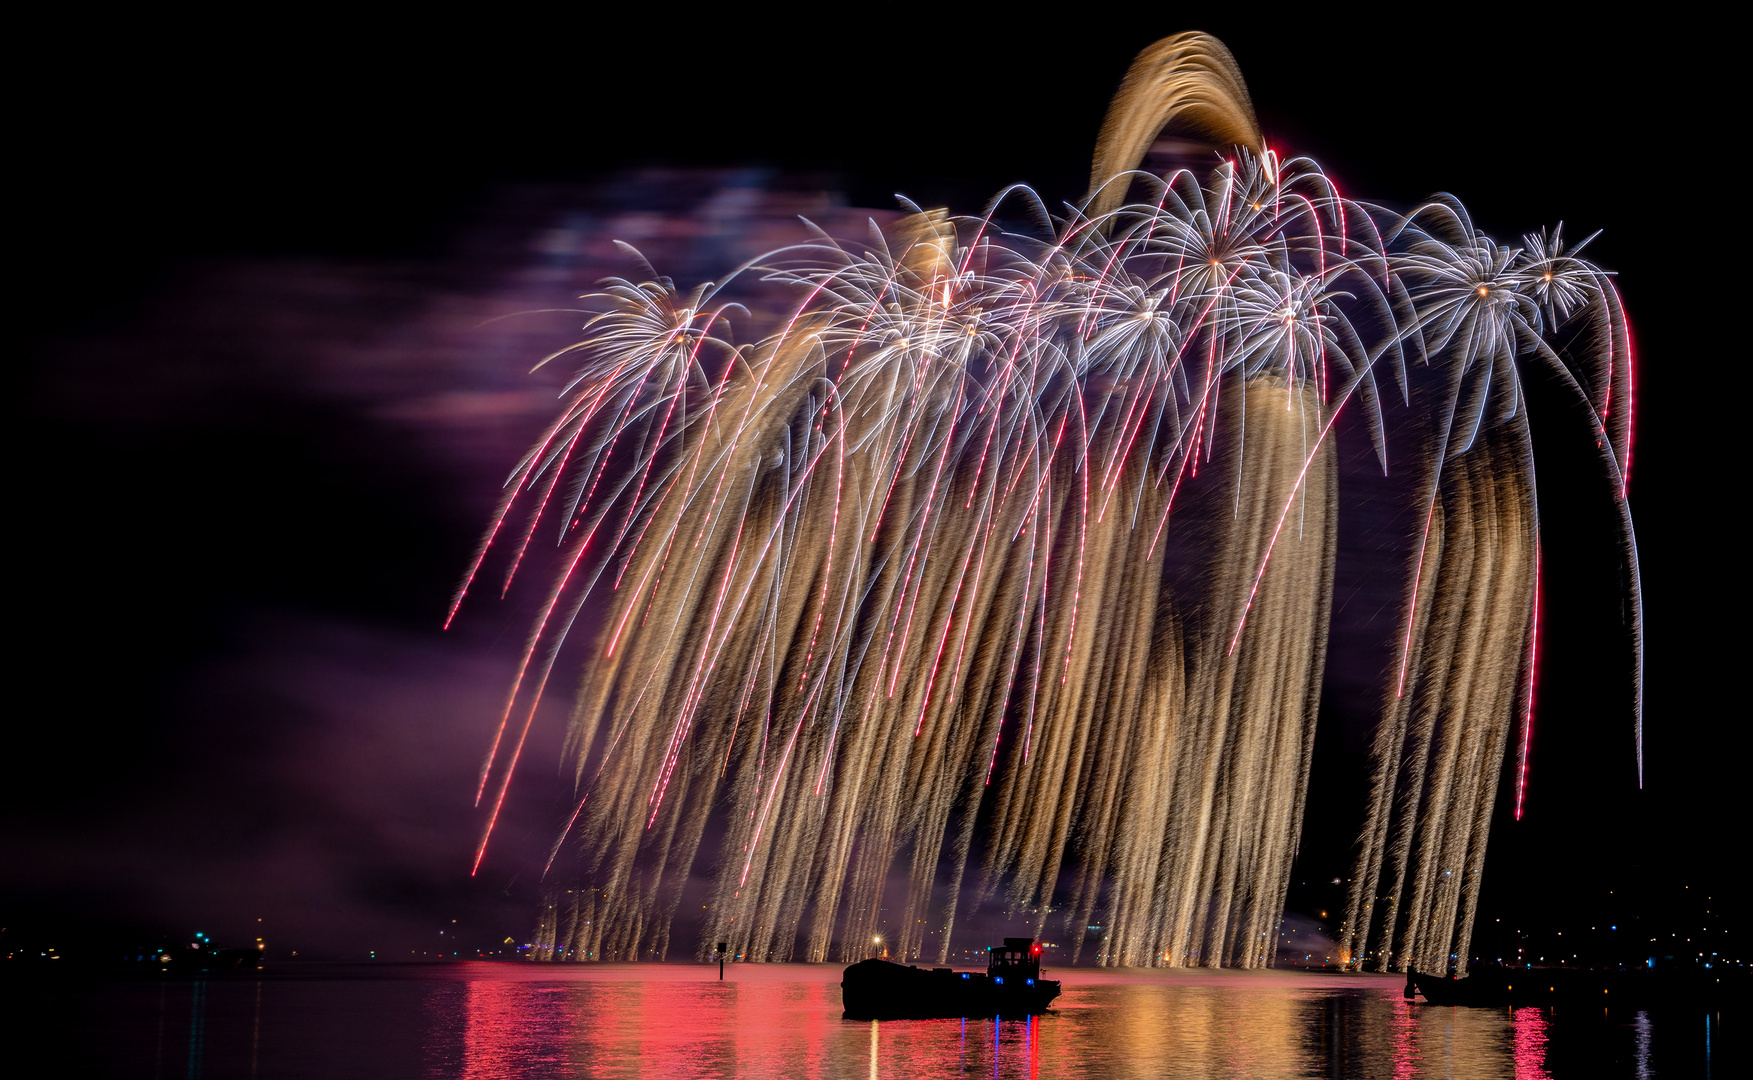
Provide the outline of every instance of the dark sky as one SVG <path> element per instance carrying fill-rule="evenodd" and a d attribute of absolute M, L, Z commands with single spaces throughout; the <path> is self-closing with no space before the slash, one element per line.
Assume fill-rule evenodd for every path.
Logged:
<path fill-rule="evenodd" d="M 11 778 L 0 798 L 0 899 L 9 922 L 254 936 L 258 918 L 280 948 L 427 951 L 454 917 L 471 945 L 528 933 L 530 861 L 546 840 L 554 779 L 533 769 L 481 879 L 467 879 L 473 776 L 527 611 L 478 603 L 449 635 L 436 627 L 498 482 L 541 418 L 525 361 L 563 325 L 461 347 L 444 300 L 516 273 L 492 229 L 521 220 L 515 190 L 592 183 L 639 165 L 774 167 L 840 188 L 854 206 L 890 207 L 893 192 L 971 213 L 1005 183 L 1029 181 L 1052 201 L 1079 196 L 1105 102 L 1137 49 L 1187 26 L 1171 12 L 1086 24 L 983 10 L 934 22 L 844 9 L 764 22 L 658 14 L 456 22 L 146 23 L 47 27 L 15 141 L 11 230 L 14 332 L 23 356 L 11 445 L 16 553 Z M 1727 320 L 1700 316 L 1726 289 L 1707 275 L 1732 249 L 1736 211 L 1715 33 L 1631 25 L 1486 18 L 1413 26 L 1255 13 L 1200 21 L 1233 48 L 1273 146 L 1314 156 L 1354 194 L 1400 205 L 1448 189 L 1500 240 L 1561 219 L 1573 237 L 1604 228 L 1590 255 L 1619 272 L 1641 354 L 1633 491 L 1649 616 L 1646 788 L 1635 787 L 1605 507 L 1580 423 L 1556 395 L 1534 395 L 1549 593 L 1528 819 L 1494 832 L 1487 912 L 1558 920 L 1618 880 L 1713 889 L 1745 805 L 1731 794 L 1749 760 L 1738 680 L 1744 602 L 1732 490 L 1735 375 L 1696 384 L 1682 366 L 1721 353 Z M 1319 747 L 1304 876 L 1343 872 L 1355 786 L 1339 758 L 1362 745 L 1361 728 L 1332 724 Z M 558 705 L 531 756 L 554 760 Z"/>

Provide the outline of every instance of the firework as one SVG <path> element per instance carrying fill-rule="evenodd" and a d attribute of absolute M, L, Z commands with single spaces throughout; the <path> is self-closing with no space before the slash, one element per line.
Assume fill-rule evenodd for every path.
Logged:
<path fill-rule="evenodd" d="M 582 618 L 595 637 L 567 734 L 577 799 L 550 861 L 569 881 L 542 916 L 543 955 L 607 959 L 662 958 L 689 873 L 711 867 L 702 943 L 726 941 L 746 960 L 861 956 L 897 867 L 908 881 L 898 951 L 947 960 L 955 921 L 984 903 L 1029 914 L 1039 935 L 1059 911 L 1075 959 L 1096 911 L 1108 927 L 1094 958 L 1113 964 L 1270 964 L 1302 817 L 1328 632 L 1339 492 L 1332 431 L 1342 414 L 1356 414 L 1388 467 L 1385 408 L 1413 406 L 1416 380 L 1441 382 L 1412 462 L 1423 462 L 1426 533 L 1410 582 L 1350 922 L 1356 955 L 1424 957 L 1467 937 L 1499 762 L 1530 691 L 1536 524 L 1518 364 L 1551 364 L 1592 408 L 1621 502 L 1630 429 L 1628 337 L 1609 279 L 1551 235 L 1508 249 L 1477 233 L 1452 200 L 1401 214 L 1343 198 L 1312 161 L 1282 161 L 1262 144 L 1239 72 L 1220 43 L 1199 34 L 1171 38 L 1140 55 L 1108 114 L 1085 205 L 1036 234 L 1007 230 L 1008 213 L 1050 220 L 1030 191 L 1013 189 L 977 219 L 920 211 L 858 246 L 819 236 L 734 271 L 793 288 L 798 300 L 767 339 L 738 346 L 721 282 L 684 295 L 658 274 L 607 283 L 581 341 L 549 358 L 579 365 L 558 418 L 517 468 L 456 602 L 498 546 L 514 569 L 545 519 L 564 549 L 479 778 L 489 837 L 562 643 Z M 1164 126 L 1188 128 L 1232 147 L 1207 174 L 1132 172 Z M 1403 899 L 1374 917 L 1383 876 Z"/>

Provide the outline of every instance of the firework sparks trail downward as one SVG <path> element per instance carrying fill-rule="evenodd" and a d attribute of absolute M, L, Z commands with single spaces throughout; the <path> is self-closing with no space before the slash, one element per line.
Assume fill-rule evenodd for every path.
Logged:
<path fill-rule="evenodd" d="M 480 782 L 496 817 L 561 643 L 578 620 L 599 627 L 567 736 L 578 789 L 549 867 L 564 876 L 537 935 L 545 958 L 661 958 L 689 874 L 714 866 L 701 936 L 751 960 L 858 958 L 877 927 L 897 862 L 908 882 L 896 951 L 948 961 L 955 922 L 983 903 L 1032 913 L 1038 937 L 1058 910 L 1070 955 L 1110 964 L 1270 964 L 1304 809 L 1331 609 L 1340 488 L 1331 432 L 1346 415 L 1389 467 L 1387 409 L 1411 409 L 1416 442 L 1393 456 L 1419 467 L 1421 535 L 1387 678 L 1345 945 L 1353 958 L 1439 970 L 1466 951 L 1500 765 L 1516 718 L 1531 726 L 1538 527 L 1522 370 L 1556 371 L 1595 419 L 1605 472 L 1621 508 L 1637 648 L 1636 563 L 1624 498 L 1630 433 L 1630 340 L 1613 284 L 1552 231 L 1500 246 L 1444 196 L 1404 214 L 1345 198 L 1315 163 L 1266 151 L 1236 63 L 1214 38 L 1187 33 L 1146 49 L 1127 76 L 1101 132 L 1089 198 L 1044 232 L 1015 232 L 1005 208 L 1050 221 L 1034 193 L 1014 188 L 978 219 L 920 210 L 859 246 L 816 237 L 771 253 L 684 298 L 667 278 L 609 282 L 581 341 L 555 354 L 579 362 L 560 417 L 516 470 L 455 602 L 476 578 L 518 502 L 532 502 L 508 575 L 544 516 L 561 517 L 562 566 L 530 638 Z M 798 300 L 764 341 L 734 346 L 721 290 L 747 277 L 794 289 Z M 1207 174 L 1133 172 L 1164 127 L 1199 133 L 1228 149 Z M 502 762 L 499 750 L 518 706 L 528 710 Z M 1100 910 L 1105 934 L 1087 945 L 1084 931 Z"/>

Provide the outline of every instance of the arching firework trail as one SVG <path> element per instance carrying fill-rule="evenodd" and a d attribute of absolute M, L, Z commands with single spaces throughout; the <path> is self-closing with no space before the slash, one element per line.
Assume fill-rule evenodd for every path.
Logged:
<path fill-rule="evenodd" d="M 545 911 L 539 939 L 548 958 L 662 958 L 683 886 L 696 867 L 712 869 L 701 942 L 726 941 L 747 960 L 862 956 L 897 868 L 908 882 L 898 951 L 919 955 L 929 926 L 944 962 L 956 920 L 986 902 L 1032 913 L 1038 933 L 1059 910 L 1074 960 L 1096 911 L 1108 931 L 1093 952 L 1099 963 L 1269 965 L 1301 825 L 1328 632 L 1340 493 L 1332 431 L 1352 413 L 1389 467 L 1385 408 L 1420 409 L 1423 440 L 1393 454 L 1420 472 L 1426 521 L 1377 742 L 1376 774 L 1347 927 L 1352 954 L 1394 963 L 1465 950 L 1498 769 L 1529 689 L 1537 518 L 1520 368 L 1545 364 L 1565 378 L 1596 418 L 1605 463 L 1623 507 L 1631 359 L 1620 304 L 1605 274 L 1543 235 L 1506 248 L 1479 234 L 1451 199 L 1401 214 L 1343 198 L 1312 161 L 1281 161 L 1263 146 L 1236 64 L 1215 39 L 1191 33 L 1159 42 L 1134 63 L 1102 129 L 1090 198 L 1036 236 L 1003 227 L 1010 206 L 1051 220 L 1029 191 L 1013 190 L 978 219 L 921 211 L 857 247 L 820 235 L 736 271 L 794 287 L 797 301 L 765 341 L 735 346 L 720 283 L 683 296 L 663 277 L 608 283 L 582 340 L 552 357 L 579 364 L 560 416 L 518 467 L 456 602 L 497 543 L 511 543 L 513 569 L 542 517 L 560 530 L 564 552 L 480 777 L 488 837 L 560 646 L 588 601 L 599 629 L 567 733 L 577 799 L 552 861 L 572 882 Z M 1132 172 L 1164 126 L 1188 128 L 1233 147 L 1207 174 Z"/>

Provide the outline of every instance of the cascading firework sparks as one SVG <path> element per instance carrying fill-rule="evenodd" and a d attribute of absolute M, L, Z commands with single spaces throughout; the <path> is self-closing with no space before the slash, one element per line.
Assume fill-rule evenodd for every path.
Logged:
<path fill-rule="evenodd" d="M 1465 952 L 1499 767 L 1531 691 L 1536 515 L 1521 366 L 1549 367 L 1591 410 L 1620 507 L 1635 623 L 1636 571 L 1622 466 L 1629 447 L 1629 338 L 1610 278 L 1545 234 L 1505 247 L 1476 232 L 1457 202 L 1441 197 L 1405 215 L 1343 197 L 1312 161 L 1280 159 L 1262 145 L 1236 64 L 1213 38 L 1189 33 L 1155 45 L 1135 62 L 1103 128 L 1090 199 L 1055 222 L 1027 189 L 1012 189 L 977 219 L 920 211 L 856 247 L 819 235 L 735 271 L 797 290 L 778 330 L 754 345 L 734 345 L 722 282 L 682 295 L 662 277 L 608 282 L 582 341 L 548 358 L 580 363 L 559 417 L 517 468 L 455 603 L 507 536 L 513 574 L 542 518 L 560 527 L 563 566 L 535 623 L 480 781 L 490 834 L 562 643 L 589 601 L 597 637 L 567 732 L 578 800 L 552 855 L 577 883 L 543 913 L 543 956 L 608 959 L 664 957 L 684 884 L 699 863 L 712 866 L 702 937 L 753 961 L 863 956 L 898 863 L 908 884 L 897 951 L 947 961 L 954 924 L 983 902 L 1031 913 L 1038 936 L 1060 910 L 1074 962 L 1098 910 L 1106 930 L 1094 955 L 1102 963 L 1269 965 L 1301 828 L 1331 609 L 1339 488 L 1332 433 L 1342 414 L 1354 414 L 1389 467 L 1384 410 L 1396 404 L 1429 413 L 1409 460 L 1421 469 L 1425 522 L 1377 742 L 1376 772 L 1347 923 L 1350 954 L 1403 965 Z M 1234 147 L 1208 175 L 1134 173 L 1156 133 L 1181 122 Z M 1026 236 L 1003 226 L 1009 211 L 1052 225 Z"/>

